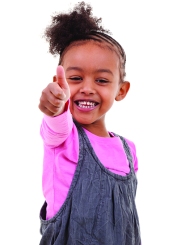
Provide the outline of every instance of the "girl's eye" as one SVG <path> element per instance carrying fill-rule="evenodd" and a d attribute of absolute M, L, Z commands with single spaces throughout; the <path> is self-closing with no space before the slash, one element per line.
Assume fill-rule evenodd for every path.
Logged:
<path fill-rule="evenodd" d="M 82 78 L 80 77 L 75 76 L 77 77 L 70 77 L 69 79 L 74 81 L 78 81 L 82 80 Z"/>
<path fill-rule="evenodd" d="M 96 79 L 96 83 L 97 82 L 101 84 L 105 84 L 109 82 L 108 80 L 102 79 Z"/>

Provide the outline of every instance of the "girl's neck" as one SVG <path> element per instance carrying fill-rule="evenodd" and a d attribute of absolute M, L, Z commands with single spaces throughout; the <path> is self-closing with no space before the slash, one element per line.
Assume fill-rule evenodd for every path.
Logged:
<path fill-rule="evenodd" d="M 87 124 L 89 125 L 85 124 L 81 124 L 82 127 L 91 133 L 101 137 L 110 137 L 110 135 L 105 126 L 106 125 L 100 125 L 102 126 L 95 124 L 97 123 L 92 123 L 94 124 Z"/>

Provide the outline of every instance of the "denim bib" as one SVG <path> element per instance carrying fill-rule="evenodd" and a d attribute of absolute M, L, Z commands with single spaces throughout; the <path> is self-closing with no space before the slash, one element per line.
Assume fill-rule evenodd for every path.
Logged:
<path fill-rule="evenodd" d="M 137 185 L 137 181 L 133 166 L 132 158 L 128 144 L 123 137 L 119 136 L 124 148 L 130 167 L 130 172 L 125 177 L 111 172 L 102 165 L 95 153 L 86 134 L 82 128 L 78 123 L 75 123 L 78 129 L 79 141 L 79 158 L 76 170 L 66 199 L 59 211 L 53 218 L 46 220 L 46 201 L 44 204 L 40 212 L 41 227 L 40 230 L 42 237 L 39 245 L 141 245 L 139 221 L 135 204 L 135 198 Z"/>

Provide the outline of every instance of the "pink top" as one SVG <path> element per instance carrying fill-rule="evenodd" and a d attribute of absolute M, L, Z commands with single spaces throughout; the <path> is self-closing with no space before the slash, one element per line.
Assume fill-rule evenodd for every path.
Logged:
<path fill-rule="evenodd" d="M 77 129 L 73 122 L 69 109 L 62 114 L 56 117 L 50 117 L 45 115 L 42 123 L 40 132 L 44 143 L 44 153 L 43 176 L 42 184 L 43 186 L 43 192 L 47 205 L 47 214 L 46 219 L 50 219 L 57 213 L 64 202 L 67 196 L 78 161 L 79 147 L 78 134 Z M 122 142 L 119 137 L 100 137 L 95 135 L 84 129 L 92 145 L 96 154 L 103 165 L 112 172 L 122 175 L 129 173 L 129 165 L 123 147 Z M 135 145 L 130 141 L 126 139 L 131 149 L 133 157 L 135 172 L 138 168 Z"/>

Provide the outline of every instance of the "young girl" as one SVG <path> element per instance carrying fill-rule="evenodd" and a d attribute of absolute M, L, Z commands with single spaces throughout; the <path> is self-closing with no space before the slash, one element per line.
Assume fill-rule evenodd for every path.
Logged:
<path fill-rule="evenodd" d="M 43 187 L 43 192 L 46 200 L 40 212 L 42 238 L 39 245 L 119 245 L 141 245 L 139 222 L 135 202 L 136 188 L 137 182 L 135 173 L 138 168 L 135 147 L 132 142 L 107 130 L 105 120 L 106 113 L 112 107 L 114 100 L 119 101 L 125 98 L 130 86 L 129 82 L 125 81 L 125 68 L 126 58 L 125 53 L 120 44 L 109 35 L 109 31 L 100 26 L 101 20 L 92 16 L 92 8 L 81 1 L 69 14 L 58 14 L 53 17 L 51 25 L 46 28 L 45 36 L 50 45 L 49 50 L 53 55 L 58 54 L 60 59 L 53 81 L 43 90 L 40 100 L 39 108 L 44 114 L 41 129 L 41 134 L 44 144 Z"/>

